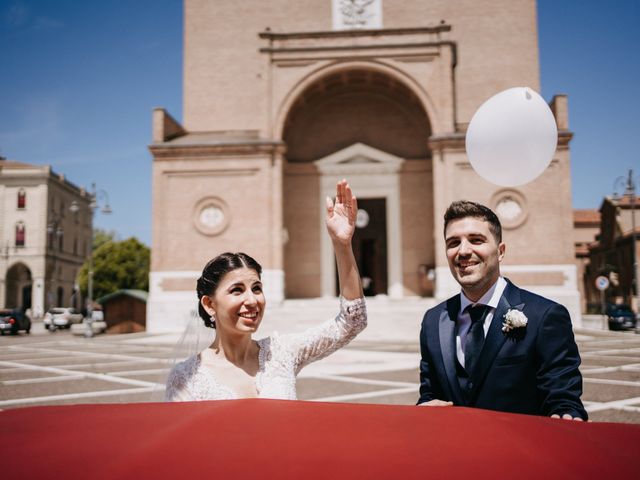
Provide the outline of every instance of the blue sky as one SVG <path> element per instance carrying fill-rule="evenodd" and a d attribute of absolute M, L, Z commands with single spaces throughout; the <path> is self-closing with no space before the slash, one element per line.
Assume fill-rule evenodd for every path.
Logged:
<path fill-rule="evenodd" d="M 92 181 L 108 192 L 114 213 L 110 216 L 97 215 L 95 226 L 116 230 L 121 237 L 135 236 L 149 245 L 151 241 L 151 157 L 147 150 L 151 137 L 151 111 L 160 105 L 180 120 L 182 116 L 182 0 L 83 1 L 61 0 L 5 1 L 0 2 L 0 155 L 26 163 L 49 164 L 77 185 L 90 186 Z M 570 127 L 575 133 L 571 146 L 574 208 L 598 208 L 603 197 L 612 193 L 615 179 L 632 167 L 640 178 L 640 157 L 635 143 L 640 137 L 640 53 L 640 2 L 633 0 L 538 0 L 538 15 L 542 96 L 548 100 L 556 93 L 569 94 Z"/>

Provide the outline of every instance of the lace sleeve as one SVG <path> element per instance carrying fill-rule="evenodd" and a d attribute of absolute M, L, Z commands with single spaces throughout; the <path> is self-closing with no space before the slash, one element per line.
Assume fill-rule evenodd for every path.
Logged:
<path fill-rule="evenodd" d="M 325 357 L 343 347 L 356 337 L 367 326 L 367 317 L 366 306 L 364 298 L 349 301 L 340 296 L 340 313 L 333 319 L 329 320 L 318 326 L 307 330 L 299 334 L 283 335 L 280 339 L 292 353 L 294 357 L 296 374 L 307 364 Z"/>
<path fill-rule="evenodd" d="M 164 399 L 166 402 L 187 401 L 191 401 L 195 400 L 190 387 L 193 374 L 192 362 L 188 359 L 175 365 L 172 369 L 167 379 Z"/>

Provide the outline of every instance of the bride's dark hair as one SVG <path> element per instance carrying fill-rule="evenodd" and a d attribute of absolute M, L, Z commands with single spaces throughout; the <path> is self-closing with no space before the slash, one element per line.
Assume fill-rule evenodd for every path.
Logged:
<path fill-rule="evenodd" d="M 242 252 L 234 253 L 227 252 L 217 256 L 208 262 L 203 269 L 201 277 L 197 281 L 198 311 L 200 316 L 203 320 L 206 327 L 215 328 L 215 322 L 212 322 L 210 316 L 201 304 L 201 297 L 208 295 L 213 295 L 217 289 L 222 278 L 231 271 L 242 268 L 248 268 L 254 270 L 260 278 L 262 272 L 262 268 L 260 264 L 250 256 Z"/>

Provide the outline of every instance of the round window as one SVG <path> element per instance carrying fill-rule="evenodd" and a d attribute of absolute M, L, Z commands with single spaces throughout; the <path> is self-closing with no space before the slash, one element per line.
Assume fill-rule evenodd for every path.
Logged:
<path fill-rule="evenodd" d="M 217 235 L 223 232 L 229 224 L 230 220 L 230 215 L 228 206 L 222 199 L 215 197 L 208 197 L 199 201 L 194 208 L 194 224 L 198 231 L 206 235 Z"/>

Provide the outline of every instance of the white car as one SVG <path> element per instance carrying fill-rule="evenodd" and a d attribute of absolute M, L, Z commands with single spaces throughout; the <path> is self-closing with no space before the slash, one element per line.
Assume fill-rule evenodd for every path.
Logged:
<path fill-rule="evenodd" d="M 83 319 L 83 315 L 72 308 L 55 307 L 50 309 L 45 315 L 43 321 L 45 329 L 66 328 L 70 328 L 71 324 L 81 323 Z"/>

